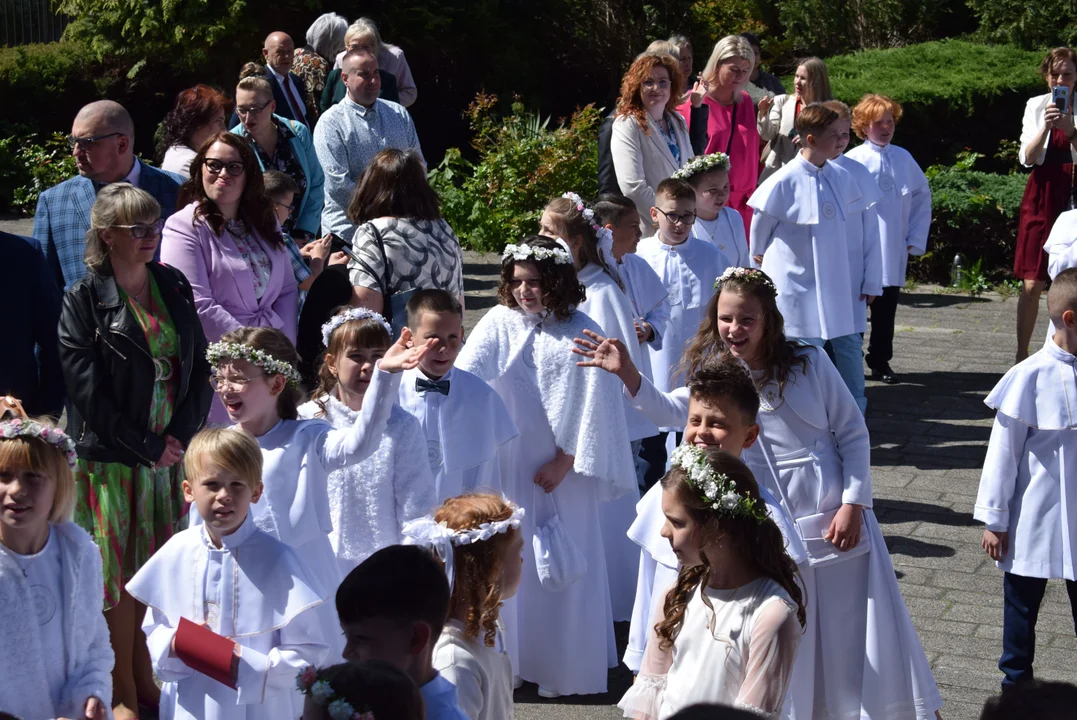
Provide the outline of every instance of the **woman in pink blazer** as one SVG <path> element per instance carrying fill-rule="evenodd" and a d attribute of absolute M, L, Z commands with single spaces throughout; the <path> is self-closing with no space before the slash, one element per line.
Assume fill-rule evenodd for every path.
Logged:
<path fill-rule="evenodd" d="M 218 341 L 223 334 L 242 327 L 274 327 L 295 341 L 298 315 L 298 298 L 294 272 L 270 201 L 265 197 L 262 176 L 256 157 L 243 138 L 224 131 L 213 137 L 191 163 L 191 179 L 181 187 L 179 204 L 185 206 L 169 218 L 162 234 L 161 260 L 183 272 L 192 287 L 197 312 L 209 343 Z M 213 424 L 228 423 L 221 401 L 215 401 L 209 417 Z"/>

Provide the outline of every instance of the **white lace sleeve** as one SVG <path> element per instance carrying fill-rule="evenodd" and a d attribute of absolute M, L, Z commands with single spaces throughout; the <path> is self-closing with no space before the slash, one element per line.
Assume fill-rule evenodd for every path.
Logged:
<path fill-rule="evenodd" d="M 640 673 L 633 685 L 626 693 L 618 704 L 618 708 L 623 711 L 623 717 L 641 720 L 657 720 L 665 694 L 667 675 L 655 675 Z"/>
<path fill-rule="evenodd" d="M 794 606 L 778 598 L 766 603 L 756 614 L 754 618 L 744 679 L 734 704 L 772 719 L 779 717 L 789 684 L 792 669 L 802 632 Z"/>

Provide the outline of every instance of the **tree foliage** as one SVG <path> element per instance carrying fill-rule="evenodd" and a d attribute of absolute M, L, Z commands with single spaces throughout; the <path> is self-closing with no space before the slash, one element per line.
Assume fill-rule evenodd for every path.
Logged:
<path fill-rule="evenodd" d="M 1012 43 L 1028 50 L 1060 45 L 1071 45 L 1077 41 L 1077 3 L 1072 0 L 1038 0 L 1031 2 L 1024 0 L 966 0 L 979 23 L 979 34 L 985 39 L 998 42 Z"/>

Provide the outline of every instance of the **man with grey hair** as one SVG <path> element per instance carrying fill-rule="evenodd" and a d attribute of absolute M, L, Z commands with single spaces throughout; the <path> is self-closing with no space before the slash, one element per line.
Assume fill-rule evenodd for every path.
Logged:
<path fill-rule="evenodd" d="M 315 150 L 324 171 L 324 188 L 325 198 L 322 220 L 323 231 L 329 231 L 349 241 L 355 227 L 347 216 L 346 211 L 358 181 L 367 165 L 379 151 L 392 148 L 404 150 L 413 149 L 422 156 L 420 145 L 413 122 L 407 110 L 399 104 L 379 98 L 380 78 L 377 56 L 368 51 L 348 51 L 343 60 L 341 77 L 347 88 L 347 95 L 343 100 L 325 111 L 313 133 Z"/>
<path fill-rule="evenodd" d="M 146 191 L 161 204 L 162 221 L 172 214 L 176 205 L 179 185 L 185 180 L 180 176 L 145 165 L 133 153 L 134 127 L 130 114 L 118 102 L 103 100 L 84 106 L 76 116 L 68 140 L 79 174 L 45 191 L 40 194 L 35 215 L 33 233 L 61 287 L 67 288 L 86 275 L 83 259 L 86 232 L 90 227 L 90 212 L 100 188 L 114 182 L 127 182 Z"/>

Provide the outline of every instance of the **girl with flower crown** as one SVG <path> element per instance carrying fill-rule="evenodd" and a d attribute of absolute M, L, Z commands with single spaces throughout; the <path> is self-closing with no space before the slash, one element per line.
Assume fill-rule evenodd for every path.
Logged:
<path fill-rule="evenodd" d="M 730 161 L 727 154 L 720 152 L 695 157 L 672 176 L 685 180 L 695 189 L 696 203 L 696 219 L 692 226 L 691 236 L 712 244 L 724 255 L 726 266 L 751 267 L 748 243 L 742 218 L 736 210 L 726 205 L 730 194 Z"/>
<path fill-rule="evenodd" d="M 333 531 L 328 492 L 328 475 L 334 470 L 352 465 L 371 455 L 378 448 L 398 392 L 399 372 L 416 366 L 432 341 L 410 349 L 411 334 L 407 329 L 376 364 L 366 393 L 369 397 L 350 428 L 336 429 L 324 419 L 299 419 L 298 356 L 290 340 L 281 331 L 270 328 L 244 328 L 224 334 L 220 342 L 210 345 L 207 356 L 215 369 L 214 387 L 235 426 L 254 435 L 264 454 L 264 494 L 250 509 L 257 526 L 295 549 L 327 594 L 334 592 L 342 577 L 328 534 Z M 324 635 L 335 643 L 332 657 L 338 656 L 344 647 L 333 602 L 318 607 Z M 192 522 L 197 522 L 197 515 L 192 512 Z"/>
<path fill-rule="evenodd" d="M 551 591 L 550 576 L 540 577 L 534 552 L 525 553 L 523 576 L 517 597 L 519 662 L 513 662 L 521 679 L 536 682 L 544 696 L 605 692 L 608 668 L 617 665 L 610 600 L 599 515 L 601 502 L 634 491 L 635 476 L 624 416 L 623 394 L 616 379 L 579 368 L 572 361 L 573 338 L 599 326 L 574 307 L 585 299 L 569 252 L 553 239 L 531 235 L 523 243 L 507 245 L 502 260 L 498 304 L 478 322 L 455 365 L 480 377 L 500 394 L 521 434 L 504 452 L 502 474 L 506 496 L 528 511 L 522 527 L 524 537 L 560 530 L 577 553 L 567 553 L 559 559 L 582 557 L 586 566 L 580 573 L 580 563 L 565 563 L 578 571 L 563 579 L 566 587 Z"/>
<path fill-rule="evenodd" d="M 407 675 L 388 663 L 368 660 L 339 664 L 322 668 L 309 667 L 297 676 L 297 686 L 305 696 L 302 716 L 303 720 L 425 720 L 425 710 L 422 695 Z"/>
<path fill-rule="evenodd" d="M 598 324 L 607 336 L 620 339 L 625 345 L 634 363 L 641 366 L 645 354 L 642 343 L 651 343 L 651 347 L 662 347 L 657 329 L 636 315 L 615 267 L 612 232 L 598 224 L 594 211 L 586 206 L 580 196 L 570 192 L 548 203 L 540 219 L 540 233 L 564 239 L 572 253 L 579 280 L 585 288 L 585 299 L 577 308 Z M 635 506 L 639 499 L 638 489 L 602 506 L 602 527 L 614 622 L 628 621 L 632 614 L 632 597 L 637 579 L 638 551 L 626 533 L 636 515 Z M 633 408 L 626 398 L 625 413 L 634 457 L 638 455 L 642 439 L 658 435 L 658 428 Z"/>
<path fill-rule="evenodd" d="M 365 459 L 331 471 L 328 480 L 330 515 L 333 529 L 329 536 L 343 577 L 373 552 L 385 546 L 400 543 L 403 523 L 422 515 L 436 505 L 435 487 L 428 460 L 425 436 L 417 419 L 393 402 L 377 448 Z M 346 430 L 354 426 L 362 410 L 376 365 L 392 344 L 390 326 L 380 314 L 365 308 L 341 308 L 321 329 L 326 350 L 318 372 L 318 384 L 310 401 L 298 408 L 299 418 L 324 418 L 337 430 Z"/>
<path fill-rule="evenodd" d="M 768 516 L 752 473 L 740 460 L 721 450 L 684 444 L 673 453 L 671 470 L 662 479 L 662 508 L 665 518 L 661 532 L 681 564 L 676 583 L 667 594 L 655 619 L 638 678 L 619 704 L 626 717 L 663 720 L 683 708 L 700 702 L 742 707 L 775 719 L 782 711 L 805 621 L 805 604 L 794 561 L 786 554 L 780 530 Z"/>
<path fill-rule="evenodd" d="M 742 457 L 790 515 L 807 557 L 801 571 L 810 605 L 805 635 L 794 673 L 789 713 L 792 718 L 833 717 L 865 717 L 889 719 L 930 718 L 943 705 L 934 678 L 903 600 L 883 537 L 871 508 L 870 443 L 864 419 L 844 382 L 821 348 L 787 341 L 772 280 L 759 269 L 730 268 L 716 282 L 717 290 L 697 333 L 685 352 L 681 367 L 692 374 L 710 357 L 728 352 L 748 365 L 760 393 L 759 439 Z M 598 338 L 592 351 L 598 366 L 617 369 L 633 397 L 648 398 L 655 407 L 679 402 L 675 394 L 658 393 L 630 367 L 628 358 L 615 341 Z M 653 526 L 644 531 L 652 536 L 660 531 Z"/>
<path fill-rule="evenodd" d="M 16 399 L 0 397 L 0 593 L 4 610 L 0 624 L 5 650 L 0 656 L 0 709 L 27 720 L 63 717 L 102 720 L 111 716 L 113 652 L 103 612 L 104 594 L 101 553 L 87 532 L 70 520 L 77 493 L 72 471 L 76 458 L 74 441 L 49 422 L 29 420 Z"/>
<path fill-rule="evenodd" d="M 449 617 L 435 648 L 433 662 L 435 669 L 456 687 L 459 707 L 472 720 L 510 720 L 514 716 L 513 671 L 499 615 L 504 602 L 514 597 L 521 582 L 524 541 L 520 528 L 525 512 L 500 496 L 486 493 L 469 493 L 445 501 L 433 514 L 410 523 L 405 527 L 406 543 L 430 546 L 445 563 L 451 591 Z"/>

